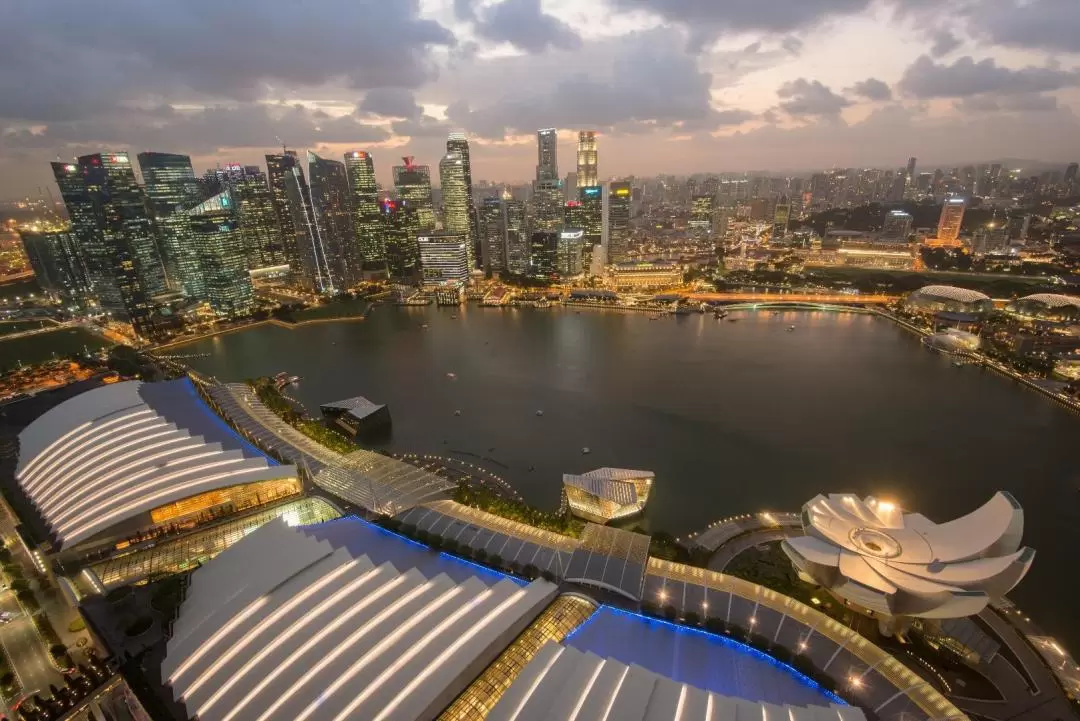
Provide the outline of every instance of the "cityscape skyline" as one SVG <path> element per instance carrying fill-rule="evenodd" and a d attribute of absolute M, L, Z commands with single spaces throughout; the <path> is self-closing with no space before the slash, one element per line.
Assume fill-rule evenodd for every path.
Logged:
<path fill-rule="evenodd" d="M 1031 3 L 959 0 L 933 6 L 896 0 L 802 3 L 796 10 L 761 7 L 734 14 L 657 0 L 610 0 L 581 6 L 565 0 L 506 0 L 496 3 L 434 1 L 400 4 L 384 15 L 365 3 L 331 3 L 308 12 L 239 5 L 210 28 L 197 8 L 134 11 L 121 17 L 113 9 L 19 3 L 13 16 L 11 58 L 0 75 L 5 101 L 0 124 L 0 197 L 25 196 L 49 184 L 42 163 L 106 148 L 190 153 L 197 172 L 228 162 L 250 164 L 279 141 L 329 158 L 357 148 L 375 155 L 379 182 L 389 186 L 388 160 L 408 154 L 434 165 L 449 131 L 462 131 L 472 143 L 473 179 L 515 183 L 530 178 L 535 128 L 558 127 L 560 155 L 573 157 L 576 130 L 595 127 L 606 150 L 600 178 L 772 169 L 780 172 L 837 167 L 892 167 L 895 155 L 914 155 L 936 165 L 988 162 L 1006 157 L 1048 161 L 1080 151 L 1080 75 L 1077 71 L 1079 7 L 1059 0 Z M 127 47 L 101 47 L 85 39 L 121 25 L 134 29 Z M 296 50 L 281 58 L 262 39 L 287 32 Z M 74 62 L 97 69 L 89 78 L 70 71 Z M 183 31 L 194 26 L 206 31 L 197 43 Z M 201 46 L 221 48 L 208 56 L 194 50 Z M 71 23 L 53 22 L 63 12 Z"/>

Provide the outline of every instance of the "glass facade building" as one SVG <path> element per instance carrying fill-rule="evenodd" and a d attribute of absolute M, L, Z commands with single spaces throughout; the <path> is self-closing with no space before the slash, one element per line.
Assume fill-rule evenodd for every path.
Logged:
<path fill-rule="evenodd" d="M 584 245 L 583 240 L 583 231 L 578 228 L 568 228 L 560 232 L 558 242 L 556 262 L 556 272 L 561 276 L 567 277 L 580 275 L 584 271 L 583 260 Z"/>
<path fill-rule="evenodd" d="M 355 233 L 350 202 L 350 187 L 345 165 L 341 162 L 322 158 L 308 151 L 311 204 L 315 221 L 315 234 L 325 256 L 330 285 L 333 292 L 340 292 L 355 284 L 361 276 L 360 250 Z"/>
<path fill-rule="evenodd" d="M 281 266 L 289 263 L 281 228 L 275 208 L 273 195 L 264 172 L 256 166 L 229 165 L 225 169 L 227 186 L 231 191 L 243 241 L 248 268 L 253 269 Z"/>
<path fill-rule="evenodd" d="M 598 185 L 598 157 L 595 131 L 580 131 L 578 135 L 577 154 L 577 172 L 576 176 L 577 190 Z"/>
<path fill-rule="evenodd" d="M 481 238 L 481 260 L 485 274 L 489 277 L 495 272 L 500 272 L 506 270 L 507 264 L 507 229 L 505 209 L 503 199 L 496 197 L 484 198 L 481 204 L 479 214 L 479 230 Z"/>
<path fill-rule="evenodd" d="M 228 190 L 200 204 L 186 213 L 189 223 L 204 296 L 217 315 L 224 317 L 236 317 L 250 314 L 254 309 L 254 294 L 247 261 L 243 237 L 236 219 L 234 203 Z"/>
<path fill-rule="evenodd" d="M 632 189 L 629 182 L 610 182 L 608 193 L 608 204 L 606 210 L 606 218 L 608 230 L 608 263 L 614 263 L 623 262 L 629 258 L 630 242 L 630 226 Z"/>
<path fill-rule="evenodd" d="M 456 283 L 465 284 L 468 280 L 471 267 L 469 260 L 467 232 L 445 233 L 419 236 L 417 240 L 424 287 L 430 287 Z"/>
<path fill-rule="evenodd" d="M 603 187 L 598 185 L 578 187 L 578 199 L 580 203 L 580 223 L 568 223 L 573 227 L 584 229 L 584 245 L 590 253 L 594 247 L 602 242 L 603 220 Z"/>
<path fill-rule="evenodd" d="M 386 266 L 386 240 L 379 205 L 378 188 L 375 176 L 373 158 L 369 153 L 361 151 L 345 152 L 344 159 L 350 193 L 352 220 L 361 262 L 366 269 L 378 270 Z"/>
<path fill-rule="evenodd" d="M 19 232 L 36 281 L 42 290 L 66 303 L 83 305 L 86 301 L 89 290 L 86 268 L 79 250 L 77 239 L 69 225 L 58 224 L 20 228 Z"/>
<path fill-rule="evenodd" d="M 283 150 L 282 154 L 269 154 L 265 156 L 267 167 L 267 178 L 282 243 L 285 262 L 290 265 L 294 275 L 298 273 L 299 263 L 297 244 L 297 229 L 295 223 L 295 214 L 290 206 L 289 194 L 288 190 L 294 170 L 299 170 L 299 161 L 296 151 Z"/>
<path fill-rule="evenodd" d="M 380 202 L 380 212 L 386 244 L 386 252 L 388 271 L 391 277 L 397 279 L 413 279 L 417 273 L 419 262 L 419 253 L 417 242 L 415 212 L 407 201 L 386 199 Z"/>
<path fill-rule="evenodd" d="M 528 261 L 529 255 L 528 236 L 526 232 L 526 220 L 525 205 L 520 201 L 504 197 L 503 202 L 506 226 L 507 270 L 513 274 L 523 275 L 528 272 Z"/>
<path fill-rule="evenodd" d="M 451 152 L 444 156 L 439 164 L 442 199 L 444 210 L 444 227 L 447 233 L 464 234 L 468 241 L 469 268 L 475 267 L 476 262 L 470 215 L 469 190 L 465 173 L 465 161 L 459 153 Z"/>
<path fill-rule="evenodd" d="M 463 165 L 465 189 L 467 200 L 467 210 L 469 229 L 469 237 L 473 248 L 472 252 L 474 263 L 480 264 L 482 255 L 478 223 L 477 208 L 474 196 L 471 172 L 471 160 L 469 143 L 464 133 L 450 133 L 446 144 L 447 154 L 456 153 L 461 156 Z"/>
<path fill-rule="evenodd" d="M 169 289 L 181 291 L 188 297 L 197 298 L 202 297 L 202 290 L 199 284 L 198 262 L 194 255 L 189 232 L 189 225 L 184 211 L 196 205 L 201 199 L 190 157 L 186 155 L 158 152 L 142 152 L 137 157 L 160 243 L 162 259 Z"/>
<path fill-rule="evenodd" d="M 533 278 L 544 279 L 549 279 L 557 276 L 557 261 L 560 233 L 553 231 L 535 231 L 530 234 L 528 257 L 528 275 Z"/>
<path fill-rule="evenodd" d="M 404 165 L 393 167 L 394 186 L 399 199 L 404 200 L 412 211 L 410 220 L 413 224 L 412 232 L 416 234 L 433 230 L 436 224 L 432 196 L 429 166 L 414 165 L 412 155 L 403 157 Z"/>

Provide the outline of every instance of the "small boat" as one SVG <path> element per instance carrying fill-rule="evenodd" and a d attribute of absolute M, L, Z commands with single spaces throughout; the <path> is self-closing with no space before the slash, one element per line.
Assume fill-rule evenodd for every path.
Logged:
<path fill-rule="evenodd" d="M 544 411 L 542 410 L 537 410 L 535 413 L 535 415 L 539 417 L 544 415 Z"/>
<path fill-rule="evenodd" d="M 788 332 L 794 331 L 796 327 L 795 325 L 790 325 L 787 329 Z"/>
<path fill-rule="evenodd" d="M 740 319 L 736 318 L 728 318 L 728 322 L 736 322 Z"/>
<path fill-rule="evenodd" d="M 961 367 L 965 364 L 963 362 L 958 360 L 954 360 L 951 364 L 955 367 Z"/>
<path fill-rule="evenodd" d="M 425 329 L 429 328 L 429 324 L 427 323 L 423 323 L 421 326 L 421 328 Z"/>
<path fill-rule="evenodd" d="M 447 372 L 446 375 L 447 378 L 452 380 L 456 380 L 457 377 L 455 373 L 451 372 Z"/>
<path fill-rule="evenodd" d="M 590 454 L 592 450 L 588 447 L 583 447 L 581 452 L 583 453 L 581 454 Z"/>
<path fill-rule="evenodd" d="M 454 412 L 454 416 L 461 416 L 461 410 L 455 410 Z"/>
<path fill-rule="evenodd" d="M 451 315 L 451 319 L 456 319 L 459 317 L 456 315 Z"/>

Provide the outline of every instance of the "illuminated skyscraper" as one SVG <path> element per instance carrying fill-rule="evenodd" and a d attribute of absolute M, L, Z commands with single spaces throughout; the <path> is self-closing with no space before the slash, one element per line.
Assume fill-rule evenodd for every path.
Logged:
<path fill-rule="evenodd" d="M 137 157 L 158 236 L 168 287 L 183 292 L 186 296 L 194 298 L 201 297 L 201 288 L 197 260 L 190 242 L 188 218 L 183 212 L 198 203 L 201 197 L 189 156 L 162 152 L 140 152 Z"/>
<path fill-rule="evenodd" d="M 469 243 L 466 232 L 447 232 L 419 236 L 417 240 L 424 287 L 429 287 L 456 283 L 464 284 L 468 281 L 471 268 L 468 250 Z"/>
<path fill-rule="evenodd" d="M 960 245 L 959 237 L 965 209 L 965 202 L 963 198 L 948 198 L 943 204 L 936 238 L 928 244 L 939 246 L 956 246 Z"/>
<path fill-rule="evenodd" d="M 528 262 L 528 276 L 539 279 L 551 279 L 557 275 L 557 262 L 560 233 L 551 231 L 533 231 L 529 239 Z"/>
<path fill-rule="evenodd" d="M 311 202 L 311 193 L 303 169 L 297 164 L 287 169 L 283 177 L 286 204 L 291 216 L 291 226 L 294 230 L 295 263 L 290 263 L 294 282 L 306 290 L 316 293 L 335 293 L 336 289 L 327 260 L 326 248 Z"/>
<path fill-rule="evenodd" d="M 583 271 L 583 255 L 584 251 L 583 238 L 584 232 L 579 228 L 567 228 L 560 232 L 559 237 L 556 256 L 556 272 L 563 277 L 579 276 Z"/>
<path fill-rule="evenodd" d="M 361 151 L 346 152 L 344 157 L 351 197 L 352 218 L 360 259 L 365 269 L 376 270 L 385 267 L 386 259 L 386 245 L 383 220 L 379 208 L 378 190 L 372 157 L 369 153 Z"/>
<path fill-rule="evenodd" d="M 251 314 L 254 309 L 254 294 L 247 266 L 247 261 L 243 238 L 236 218 L 235 207 L 230 193 L 227 189 L 184 213 L 188 219 L 205 299 L 219 316 L 233 317 Z"/>
<path fill-rule="evenodd" d="M 472 254 L 474 262 L 478 263 L 482 254 L 479 237 L 478 226 L 477 209 L 473 193 L 473 188 L 471 172 L 471 160 L 469 143 L 464 133 L 455 132 L 450 134 L 446 143 L 447 153 L 456 153 L 461 156 L 463 165 L 465 189 L 467 198 L 467 209 L 470 241 L 473 249 Z"/>
<path fill-rule="evenodd" d="M 580 131 L 578 135 L 577 156 L 577 189 L 598 185 L 598 157 L 595 131 Z"/>
<path fill-rule="evenodd" d="M 559 176 L 557 158 L 557 147 L 558 139 L 557 130 L 553 128 L 537 130 L 538 154 L 538 162 L 536 172 L 536 181 L 559 181 Z"/>
<path fill-rule="evenodd" d="M 127 153 L 81 155 L 75 163 L 51 163 L 86 267 L 91 291 L 103 309 L 129 320 L 137 333 L 145 337 L 154 336 L 154 306 L 150 298 L 167 290 L 164 270 L 143 188 L 138 184 Z"/>
<path fill-rule="evenodd" d="M 512 199 L 508 194 L 504 194 L 503 199 L 506 227 L 507 261 L 507 268 L 509 272 L 522 276 L 528 272 L 528 260 L 529 256 L 528 239 L 526 228 L 525 206 L 521 201 Z"/>
<path fill-rule="evenodd" d="M 293 177 L 293 169 L 299 169 L 299 161 L 296 151 L 283 150 L 281 154 L 266 154 L 268 184 L 272 197 L 284 253 L 285 262 L 290 265 L 294 276 L 299 273 L 299 261 L 297 245 L 297 229 L 295 223 L 296 212 L 290 207 L 287 189 L 290 184 L 289 179 Z M 303 176 L 302 170 L 300 174 L 301 180 Z"/>
<path fill-rule="evenodd" d="M 479 230 L 482 247 L 481 254 L 482 266 L 486 276 L 490 277 L 494 273 L 506 270 L 507 246 L 507 228 L 505 210 L 503 199 L 496 197 L 488 197 L 483 199 L 479 212 Z"/>
<path fill-rule="evenodd" d="M 353 218 L 350 203 L 350 188 L 345 165 L 341 162 L 322 158 L 308 151 L 311 203 L 317 225 L 316 233 L 324 252 L 333 291 L 340 292 L 355 284 L 361 276 L 360 249 L 352 222 Z"/>
<path fill-rule="evenodd" d="M 553 180 L 538 180 L 534 182 L 533 203 L 534 212 L 533 216 L 532 231 L 556 231 L 562 226 L 564 205 L 562 184 L 559 179 Z"/>
<path fill-rule="evenodd" d="M 28 227 L 20 227 L 18 231 L 21 238 L 36 281 L 45 292 L 67 304 L 85 305 L 89 294 L 89 283 L 85 266 L 79 250 L 78 241 L 70 226 L 65 224 L 53 224 Z"/>
<path fill-rule="evenodd" d="M 697 237 L 705 236 L 711 233 L 716 212 L 715 203 L 715 197 L 711 195 L 697 195 L 692 198 L 690 218 L 688 224 L 691 234 Z"/>
<path fill-rule="evenodd" d="M 398 196 L 408 204 L 411 209 L 410 219 L 416 224 L 413 231 L 432 231 L 435 227 L 435 217 L 431 191 L 430 170 L 428 166 L 414 165 L 412 156 L 403 157 L 404 165 L 392 167 L 394 184 Z"/>
<path fill-rule="evenodd" d="M 414 211 L 405 200 L 387 200 L 381 200 L 379 205 L 386 245 L 387 268 L 391 278 L 402 280 L 414 280 L 418 269 L 419 254 L 415 232 L 416 223 Z"/>
<path fill-rule="evenodd" d="M 785 241 L 789 224 L 791 207 L 789 198 L 785 195 L 781 195 L 777 200 L 774 210 L 773 222 L 771 236 L 771 242 L 775 244 Z"/>
<path fill-rule="evenodd" d="M 579 187 L 578 194 L 582 220 L 582 225 L 572 224 L 585 230 L 583 240 L 586 251 L 591 252 L 593 247 L 602 243 L 603 217 L 603 187 L 599 185 Z"/>
<path fill-rule="evenodd" d="M 607 232 L 607 257 L 609 263 L 617 263 L 629 260 L 631 203 L 632 191 L 631 184 L 627 182 L 611 182 L 608 186 L 608 202 L 606 210 Z"/>
<path fill-rule="evenodd" d="M 471 239 L 471 225 L 469 217 L 469 201 L 464 160 L 458 152 L 451 152 L 444 156 L 439 164 L 442 199 L 444 210 L 444 225 L 446 232 L 463 235 L 469 240 L 468 245 L 470 267 L 475 267 L 474 245 Z"/>
<path fill-rule="evenodd" d="M 228 165 L 225 169 L 225 184 L 229 188 L 235 208 L 247 263 L 249 269 L 267 268 L 289 264 L 274 204 L 274 199 L 267 182 L 266 174 L 257 166 Z"/>

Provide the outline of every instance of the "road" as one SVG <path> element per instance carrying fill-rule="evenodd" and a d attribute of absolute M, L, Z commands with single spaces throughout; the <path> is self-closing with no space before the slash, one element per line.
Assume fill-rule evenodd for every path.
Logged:
<path fill-rule="evenodd" d="M 720 546 L 709 560 L 708 569 L 722 573 L 735 557 L 749 549 L 758 545 L 785 539 L 793 536 L 802 535 L 799 529 L 766 528 L 746 533 L 734 538 Z"/>
<path fill-rule="evenodd" d="M 888 304 L 896 301 L 899 296 L 890 295 L 850 294 L 823 294 L 801 293 L 751 293 L 747 292 L 713 293 L 689 293 L 689 299 L 696 301 L 754 302 L 770 303 L 785 302 L 862 305 L 867 304 Z"/>
<path fill-rule="evenodd" d="M 23 614 L 21 607 L 13 592 L 5 591 L 0 594 L 0 610 L 16 616 L 11 622 L 0 626 L 0 640 L 24 693 L 30 693 L 39 690 L 47 691 L 50 684 L 62 685 L 64 681 L 63 677 L 51 664 L 50 659 L 31 618 Z"/>

